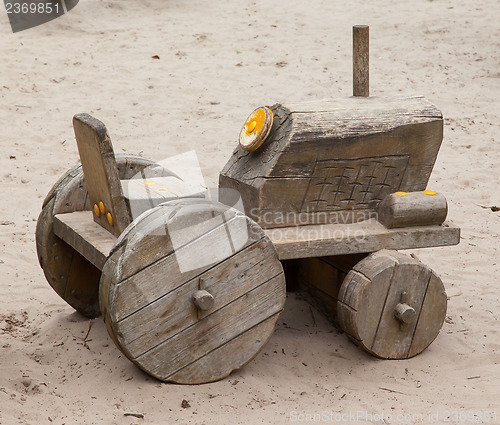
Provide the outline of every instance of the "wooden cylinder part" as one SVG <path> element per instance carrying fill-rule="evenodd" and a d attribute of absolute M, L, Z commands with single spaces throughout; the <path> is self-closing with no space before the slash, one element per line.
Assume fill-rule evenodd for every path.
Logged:
<path fill-rule="evenodd" d="M 365 25 L 358 25 L 353 27 L 353 96 L 369 97 L 369 26 Z"/>
<path fill-rule="evenodd" d="M 379 203 L 377 213 L 378 221 L 388 228 L 398 228 L 416 226 L 441 225 L 447 217 L 447 203 L 446 199 L 443 195 L 430 190 L 425 191 L 413 192 L 408 193 L 404 192 L 398 192 L 388 195 Z"/>

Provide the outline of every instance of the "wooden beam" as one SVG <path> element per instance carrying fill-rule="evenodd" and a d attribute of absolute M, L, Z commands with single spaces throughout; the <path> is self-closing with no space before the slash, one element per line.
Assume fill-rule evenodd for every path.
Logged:
<path fill-rule="evenodd" d="M 81 211 L 65 214 L 58 214 L 54 216 L 54 233 L 65 242 L 72 247 L 101 271 L 117 238 L 98 224 L 93 221 L 93 215 L 91 211 Z"/>
<path fill-rule="evenodd" d="M 373 252 L 383 249 L 407 249 L 455 245 L 459 243 L 460 237 L 460 229 L 447 222 L 440 226 L 421 226 L 404 228 L 388 229 L 373 218 L 359 223 L 349 224 L 313 225 L 308 226 L 268 229 L 264 230 L 275 246 L 280 260 Z M 101 270 L 116 240 L 114 236 L 92 221 L 92 213 L 88 211 L 66 214 L 59 214 L 54 217 L 54 233 L 80 253 L 94 265 Z"/>
<path fill-rule="evenodd" d="M 353 96 L 369 97 L 369 26 L 365 25 L 358 25 L 353 27 Z"/>
<path fill-rule="evenodd" d="M 275 246 L 280 260 L 289 259 L 374 252 L 383 249 L 392 249 L 396 250 L 429 247 L 455 245 L 459 243 L 460 237 L 460 229 L 447 222 L 440 226 L 422 226 L 393 229 L 388 229 L 373 218 L 362 222 L 350 224 L 334 224 L 268 229 L 264 230 Z"/>

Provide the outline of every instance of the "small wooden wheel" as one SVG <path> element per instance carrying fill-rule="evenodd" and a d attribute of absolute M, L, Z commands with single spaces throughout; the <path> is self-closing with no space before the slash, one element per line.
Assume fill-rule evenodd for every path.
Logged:
<path fill-rule="evenodd" d="M 91 206 L 87 200 L 87 190 L 81 165 L 77 165 L 64 174 L 51 189 L 46 197 L 37 223 L 36 234 L 36 244 L 39 261 L 47 280 L 52 287 L 68 304 L 87 317 L 96 317 L 100 313 L 98 301 L 98 288 L 101 272 L 92 264 L 53 233 L 53 217 L 57 214 L 77 211 L 90 210 Z M 130 179 L 145 168 L 153 163 L 142 158 L 128 155 L 117 155 L 116 157 L 119 173 L 122 180 Z"/>
<path fill-rule="evenodd" d="M 446 315 L 447 298 L 442 281 L 431 269 L 415 259 L 394 251 L 383 250 L 370 255 L 355 265 L 344 280 L 339 293 L 338 310 L 340 326 L 354 342 L 375 356 L 390 359 L 403 359 L 415 356 L 429 346 L 439 333 Z"/>
<path fill-rule="evenodd" d="M 100 287 L 101 307 L 110 335 L 122 352 L 140 368 L 160 380 L 186 384 L 205 383 L 221 379 L 247 363 L 260 351 L 272 334 L 284 304 L 286 292 L 283 270 L 274 246 L 259 226 L 237 210 L 211 201 L 200 199 L 173 200 L 156 207 L 135 220 L 117 241 L 104 267 Z"/>

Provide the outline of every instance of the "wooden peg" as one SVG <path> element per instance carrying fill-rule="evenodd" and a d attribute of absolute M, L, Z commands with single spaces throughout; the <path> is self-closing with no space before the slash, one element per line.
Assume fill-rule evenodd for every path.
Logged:
<path fill-rule="evenodd" d="M 193 297 L 193 301 L 195 304 L 200 310 L 205 310 L 203 311 L 209 310 L 213 307 L 214 303 L 214 298 L 212 294 L 205 290 L 198 290 L 194 293 Z"/>
<path fill-rule="evenodd" d="M 369 26 L 365 25 L 357 25 L 353 27 L 353 96 L 368 97 L 369 95 Z"/>
<path fill-rule="evenodd" d="M 407 324 L 411 323 L 415 320 L 416 316 L 416 312 L 414 308 L 405 303 L 398 303 L 395 308 L 394 313 L 395 317 L 401 322 Z"/>

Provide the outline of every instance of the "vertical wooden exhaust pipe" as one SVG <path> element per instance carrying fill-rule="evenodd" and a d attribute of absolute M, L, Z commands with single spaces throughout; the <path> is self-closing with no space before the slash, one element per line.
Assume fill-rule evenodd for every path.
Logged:
<path fill-rule="evenodd" d="M 369 95 L 369 26 L 365 25 L 357 25 L 353 27 L 353 96 L 368 97 Z"/>

